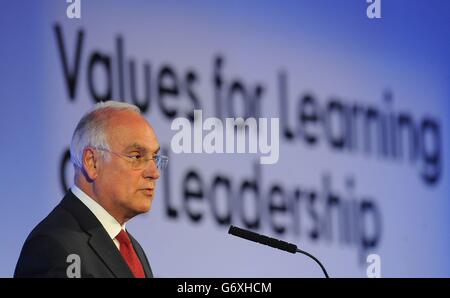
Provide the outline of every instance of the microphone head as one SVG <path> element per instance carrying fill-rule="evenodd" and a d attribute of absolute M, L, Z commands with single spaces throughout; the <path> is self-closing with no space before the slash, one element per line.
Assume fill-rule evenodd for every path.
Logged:
<path fill-rule="evenodd" d="M 229 234 L 246 239 L 247 240 L 255 242 L 273 247 L 282 250 L 295 254 L 297 251 L 297 246 L 293 244 L 273 238 L 258 234 L 254 232 L 236 227 L 231 225 L 228 232 Z"/>
<path fill-rule="evenodd" d="M 273 247 L 294 254 L 298 252 L 306 255 L 311 258 L 318 263 L 327 278 L 329 277 L 327 272 L 319 260 L 310 254 L 302 250 L 298 249 L 296 245 L 280 240 L 255 233 L 251 231 L 239 228 L 232 225 L 229 228 L 228 233 L 232 235 L 236 236 L 255 242 Z"/>

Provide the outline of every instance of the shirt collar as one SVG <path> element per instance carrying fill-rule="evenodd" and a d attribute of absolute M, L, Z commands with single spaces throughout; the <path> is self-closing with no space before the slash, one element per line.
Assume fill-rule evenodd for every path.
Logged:
<path fill-rule="evenodd" d="M 125 230 L 125 224 L 122 225 L 98 203 L 79 188 L 75 184 L 71 188 L 72 193 L 82 202 L 87 206 L 89 210 L 93 213 L 100 222 L 112 240 L 117 236 L 122 229 Z"/>

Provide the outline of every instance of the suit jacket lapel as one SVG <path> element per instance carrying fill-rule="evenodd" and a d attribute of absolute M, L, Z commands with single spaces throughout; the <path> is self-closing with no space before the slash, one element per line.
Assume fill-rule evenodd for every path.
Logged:
<path fill-rule="evenodd" d="M 129 235 L 133 246 L 143 267 L 146 277 L 149 278 L 153 277 L 152 271 L 145 255 L 142 249 L 135 239 L 128 233 Z"/>
<path fill-rule="evenodd" d="M 89 243 L 91 247 L 97 254 L 116 277 L 124 277 L 133 278 L 134 276 L 130 269 L 112 240 L 102 226 L 96 231 L 90 230 L 91 236 Z"/>
<path fill-rule="evenodd" d="M 94 214 L 70 191 L 69 191 L 61 202 L 62 207 L 73 214 L 78 221 L 83 230 L 90 235 L 89 244 L 98 256 L 116 277 L 127 277 L 132 278 L 134 276 L 114 243 Z"/>

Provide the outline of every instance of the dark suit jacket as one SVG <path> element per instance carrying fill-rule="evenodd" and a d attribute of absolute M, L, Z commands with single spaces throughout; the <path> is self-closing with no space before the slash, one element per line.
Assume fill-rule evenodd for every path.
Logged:
<path fill-rule="evenodd" d="M 81 277 L 134 277 L 130 269 L 112 240 L 97 218 L 70 190 L 60 203 L 44 220 L 35 227 L 26 240 L 23 247 L 15 270 L 14 277 L 67 277 L 67 268 L 75 261 L 66 258 L 71 254 L 77 254 L 80 258 Z M 145 271 L 146 277 L 153 277 L 151 267 L 143 250 L 137 241 L 130 235 L 132 243 Z"/>

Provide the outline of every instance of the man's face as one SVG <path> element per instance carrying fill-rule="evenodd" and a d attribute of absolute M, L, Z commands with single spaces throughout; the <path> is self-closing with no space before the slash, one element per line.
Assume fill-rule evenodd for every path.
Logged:
<path fill-rule="evenodd" d="M 153 198 L 155 192 L 156 182 L 160 175 L 155 162 L 150 160 L 145 168 L 141 169 L 134 169 L 132 164 L 133 160 L 113 153 L 104 152 L 105 157 L 99 160 L 98 176 L 95 182 L 94 190 L 98 195 L 109 210 L 112 215 L 127 220 L 138 214 L 149 211 Z M 139 155 L 149 159 L 158 152 L 160 147 L 156 136 L 152 128 L 144 118 L 139 114 L 128 111 L 115 112 L 107 130 L 107 139 L 111 151 L 131 156 L 135 156 Z"/>

